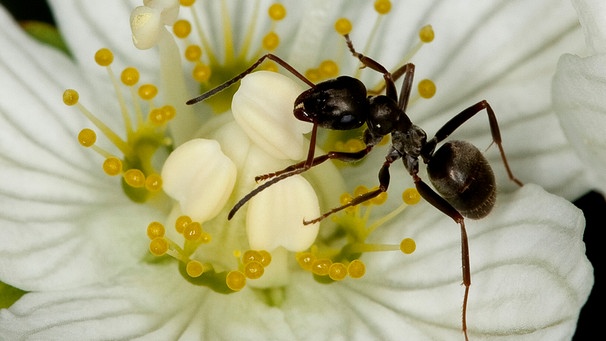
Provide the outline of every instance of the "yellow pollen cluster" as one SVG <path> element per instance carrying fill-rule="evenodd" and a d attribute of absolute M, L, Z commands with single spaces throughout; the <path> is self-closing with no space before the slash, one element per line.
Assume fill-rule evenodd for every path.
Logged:
<path fill-rule="evenodd" d="M 94 58 L 97 64 L 106 68 L 110 79 L 113 84 L 118 105 L 124 126 L 124 134 L 126 138 L 122 137 L 106 124 L 90 110 L 80 103 L 80 97 L 77 91 L 72 89 L 65 90 L 63 94 L 63 101 L 66 105 L 77 107 L 80 111 L 114 146 L 123 156 L 118 156 L 108 150 L 97 145 L 97 134 L 93 129 L 85 128 L 80 131 L 77 138 L 80 144 L 95 151 L 105 158 L 102 167 L 107 175 L 113 176 L 122 175 L 124 193 L 134 201 L 139 202 L 147 201 L 151 194 L 161 191 L 162 179 L 152 165 L 152 159 L 157 149 L 169 146 L 170 142 L 166 135 L 166 127 L 169 121 L 175 117 L 176 111 L 174 107 L 167 105 L 159 107 L 155 106 L 153 102 L 158 93 L 157 87 L 151 84 L 146 84 L 136 87 L 140 78 L 139 71 L 133 67 L 127 67 L 121 73 L 119 78 L 115 77 L 114 73 L 111 67 L 114 57 L 109 49 L 103 48 L 97 51 Z M 129 88 L 134 108 L 130 111 L 121 90 L 121 85 Z M 150 111 L 145 113 L 139 101 L 147 102 Z"/>
<path fill-rule="evenodd" d="M 339 66 L 335 61 L 331 60 L 323 60 L 317 68 L 313 68 L 306 70 L 305 75 L 309 80 L 313 82 L 317 82 L 332 78 L 336 78 L 339 74 Z"/>
<path fill-rule="evenodd" d="M 316 276 L 327 277 L 334 281 L 340 281 L 344 279 L 348 276 L 351 278 L 361 278 L 365 273 L 365 265 L 360 259 L 355 259 L 351 261 L 335 262 L 328 258 L 318 258 L 311 252 L 302 252 L 296 254 L 296 259 L 300 267 L 305 270 L 310 272 Z"/>
<path fill-rule="evenodd" d="M 391 1 L 387 0 L 376 0 L 374 4 L 375 11 L 379 12 L 378 13 L 383 15 L 389 13 L 391 9 L 392 3 L 391 5 Z"/>
<path fill-rule="evenodd" d="M 253 280 L 260 278 L 264 273 L 264 269 L 271 264 L 271 254 L 264 250 L 247 250 L 242 253 L 238 251 L 233 252 L 238 258 L 238 269 L 216 272 L 216 267 L 211 261 L 199 259 L 204 256 L 202 246 L 211 244 L 212 238 L 210 234 L 204 230 L 201 223 L 193 221 L 189 216 L 179 216 L 175 221 L 174 226 L 176 232 L 183 237 L 183 246 L 166 236 L 165 226 L 158 222 L 151 222 L 147 228 L 147 236 L 150 240 L 149 250 L 152 255 L 160 257 L 166 255 L 170 256 L 178 261 L 188 279 L 199 285 L 206 285 L 219 292 L 229 292 L 238 291 L 244 288 L 247 279 Z"/>

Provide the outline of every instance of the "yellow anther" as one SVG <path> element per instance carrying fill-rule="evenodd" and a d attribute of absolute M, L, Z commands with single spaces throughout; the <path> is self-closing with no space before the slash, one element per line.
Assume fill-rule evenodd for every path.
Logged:
<path fill-rule="evenodd" d="M 280 42 L 280 39 L 277 33 L 276 33 L 272 31 L 267 34 L 264 36 L 262 44 L 264 49 L 271 51 L 275 50 L 278 46 Z"/>
<path fill-rule="evenodd" d="M 170 105 L 166 105 L 162 107 L 163 112 L 164 110 L 165 119 L 166 121 L 170 121 L 171 120 L 175 117 L 176 113 L 176 110 L 174 106 Z"/>
<path fill-rule="evenodd" d="M 412 254 L 416 249 L 416 244 L 414 240 L 410 238 L 406 238 L 402 240 L 400 244 L 400 249 L 403 253 L 408 254 Z"/>
<path fill-rule="evenodd" d="M 422 27 L 419 32 L 419 37 L 422 42 L 427 43 L 432 42 L 435 36 L 435 34 L 431 25 L 427 25 L 423 27 Z"/>
<path fill-rule="evenodd" d="M 244 273 L 247 278 L 252 279 L 256 279 L 260 278 L 263 274 L 264 272 L 264 268 L 262 264 L 260 262 L 256 261 L 252 261 L 245 264 L 244 269 Z"/>
<path fill-rule="evenodd" d="M 202 54 L 202 50 L 200 46 L 196 45 L 190 45 L 186 47 L 185 54 L 184 54 L 186 59 L 191 62 L 193 62 L 197 61 L 201 58 Z"/>
<path fill-rule="evenodd" d="M 354 198 L 348 193 L 344 193 L 340 196 L 339 201 L 341 205 L 345 205 L 349 203 Z"/>
<path fill-rule="evenodd" d="M 200 236 L 198 241 L 203 244 L 206 244 L 211 242 L 212 238 L 210 234 L 206 232 L 202 231 L 201 235 Z"/>
<path fill-rule="evenodd" d="M 200 262 L 196 260 L 190 260 L 186 265 L 186 271 L 189 276 L 194 278 L 198 277 L 203 274 L 203 273 L 205 269 L 204 265 Z"/>
<path fill-rule="evenodd" d="M 328 275 L 331 264 L 332 266 L 332 261 L 329 259 L 323 258 L 325 259 L 317 259 L 313 261 L 311 266 L 311 270 L 314 274 L 322 276 Z"/>
<path fill-rule="evenodd" d="M 264 250 L 260 250 L 257 252 L 259 252 L 262 258 L 261 257 L 260 263 L 265 267 L 266 267 L 271 263 L 271 259 L 272 259 L 271 255 L 268 251 Z"/>
<path fill-rule="evenodd" d="M 263 63 L 262 69 L 268 71 L 274 72 L 278 72 L 278 67 L 276 63 L 272 61 L 267 61 Z"/>
<path fill-rule="evenodd" d="M 376 0 L 374 4 L 375 11 L 376 11 L 380 14 L 387 14 L 391 9 L 391 1 L 387 0 Z"/>
<path fill-rule="evenodd" d="M 273 20 L 278 21 L 283 19 L 286 15 L 286 10 L 285 8 L 282 4 L 276 3 L 270 6 L 268 10 L 269 17 Z"/>
<path fill-rule="evenodd" d="M 94 58 L 96 63 L 101 66 L 108 66 L 113 62 L 113 58 L 114 58 L 113 54 L 109 49 L 105 48 L 100 48 L 95 54 Z"/>
<path fill-rule="evenodd" d="M 156 86 L 152 84 L 144 84 L 139 87 L 138 92 L 139 96 L 143 99 L 146 100 L 150 100 L 154 98 L 157 94 L 158 90 Z"/>
<path fill-rule="evenodd" d="M 332 78 L 336 77 L 339 73 L 339 67 L 337 63 L 332 60 L 324 60 L 326 61 L 322 61 L 319 68 L 321 76 L 325 78 Z"/>
<path fill-rule="evenodd" d="M 145 176 L 143 172 L 141 170 L 137 169 L 130 169 L 125 172 L 124 171 L 123 177 L 126 183 L 130 186 L 134 188 L 140 188 L 144 186 L 145 184 Z"/>
<path fill-rule="evenodd" d="M 149 224 L 147 228 L 147 235 L 151 241 L 156 238 L 163 237 L 164 237 L 165 233 L 165 230 L 164 225 L 156 221 L 154 221 Z"/>
<path fill-rule="evenodd" d="M 155 238 L 150 242 L 149 247 L 149 249 L 152 254 L 156 256 L 161 256 L 165 254 L 168 250 L 169 246 L 168 242 L 165 238 L 161 237 L 157 237 L 159 238 Z"/>
<path fill-rule="evenodd" d="M 297 262 L 302 269 L 310 271 L 311 270 L 312 264 L 315 259 L 315 257 L 309 252 L 300 252 L 302 253 L 297 253 L 296 258 Z"/>
<path fill-rule="evenodd" d="M 246 277 L 243 272 L 237 271 L 231 271 L 227 274 L 226 279 L 226 284 L 228 288 L 234 291 L 238 291 L 242 289 L 246 284 Z"/>
<path fill-rule="evenodd" d="M 91 147 L 96 141 L 96 134 L 93 130 L 86 128 L 80 131 L 78 135 L 78 140 L 81 145 L 85 147 Z"/>
<path fill-rule="evenodd" d="M 119 159 L 115 157 L 110 157 L 106 158 L 103 164 L 103 169 L 106 174 L 111 176 L 115 176 L 121 173 L 122 171 L 122 161 Z"/>
<path fill-rule="evenodd" d="M 68 89 L 64 91 L 63 96 L 63 103 L 69 106 L 72 106 L 78 103 L 79 98 L 79 94 L 76 90 L 72 89 Z"/>
<path fill-rule="evenodd" d="M 305 71 L 305 77 L 311 81 L 312 82 L 316 82 L 322 79 L 321 76 L 321 72 L 318 70 L 320 69 L 309 69 Z"/>
<path fill-rule="evenodd" d="M 357 152 L 362 150 L 366 148 L 366 144 L 360 139 L 353 138 L 348 140 L 347 140 L 345 144 L 344 145 L 344 151 L 351 152 Z"/>
<path fill-rule="evenodd" d="M 154 125 L 159 126 L 163 125 L 166 121 L 166 116 L 164 110 L 161 109 L 163 108 L 154 108 L 156 109 L 152 109 L 148 116 L 150 121 L 154 124 Z"/>
<path fill-rule="evenodd" d="M 384 135 L 380 142 L 377 144 L 381 146 L 386 145 L 390 142 L 390 136 L 388 135 Z"/>
<path fill-rule="evenodd" d="M 211 75 L 211 69 L 208 65 L 201 63 L 197 63 L 192 72 L 192 77 L 197 81 L 201 83 L 207 82 L 210 79 Z"/>
<path fill-rule="evenodd" d="M 428 99 L 434 96 L 436 92 L 436 86 L 434 82 L 429 79 L 424 79 L 419 82 L 418 87 L 418 91 L 421 97 Z"/>
<path fill-rule="evenodd" d="M 349 34 L 351 32 L 352 28 L 352 24 L 348 19 L 344 18 L 339 18 L 335 23 L 334 27 L 337 33 L 341 35 Z"/>
<path fill-rule="evenodd" d="M 381 205 L 385 203 L 388 197 L 388 196 L 387 192 L 383 192 L 381 193 L 371 200 L 371 203 L 374 205 Z"/>
<path fill-rule="evenodd" d="M 186 7 L 192 6 L 195 2 L 195 0 L 180 0 L 180 5 Z"/>
<path fill-rule="evenodd" d="M 178 233 L 182 234 L 185 228 L 186 227 L 190 224 L 192 223 L 192 219 L 188 216 L 184 215 L 178 217 L 175 222 L 175 228 Z"/>
<path fill-rule="evenodd" d="M 160 175 L 155 173 L 146 177 L 145 182 L 145 188 L 150 192 L 155 192 L 159 191 L 162 187 L 162 179 Z"/>
<path fill-rule="evenodd" d="M 121 79 L 122 83 L 128 86 L 132 86 L 136 84 L 139 80 L 140 75 L 138 70 L 136 68 L 132 67 L 127 67 L 122 71 L 121 75 Z"/>
<path fill-rule="evenodd" d="M 177 20 L 173 25 L 173 31 L 175 35 L 177 37 L 182 39 L 187 37 L 191 32 L 191 24 L 189 21 L 181 19 L 182 20 Z"/>
<path fill-rule="evenodd" d="M 260 262 L 262 260 L 262 256 L 258 251 L 254 250 L 246 250 L 242 256 L 242 260 L 243 264 L 246 264 L 252 261 L 256 261 Z"/>
<path fill-rule="evenodd" d="M 421 197 L 419 193 L 416 188 L 408 188 L 402 192 L 402 198 L 403 202 L 409 205 L 413 205 L 418 203 L 420 201 Z"/>
<path fill-rule="evenodd" d="M 349 276 L 353 278 L 360 278 L 364 276 L 365 272 L 365 265 L 362 261 L 358 260 L 352 260 L 347 267 L 347 271 Z"/>
<path fill-rule="evenodd" d="M 200 223 L 198 222 L 193 222 L 189 224 L 184 228 L 183 233 L 185 239 L 191 241 L 198 241 L 200 238 L 202 234 L 202 227 Z"/>
<path fill-rule="evenodd" d="M 331 279 L 337 281 L 342 280 L 346 277 L 348 273 L 347 268 L 343 263 L 334 263 L 329 267 L 329 271 L 328 274 Z"/>
<path fill-rule="evenodd" d="M 361 195 L 365 194 L 369 191 L 368 188 L 362 185 L 360 185 L 355 188 L 353 193 L 353 197 L 357 197 Z"/>

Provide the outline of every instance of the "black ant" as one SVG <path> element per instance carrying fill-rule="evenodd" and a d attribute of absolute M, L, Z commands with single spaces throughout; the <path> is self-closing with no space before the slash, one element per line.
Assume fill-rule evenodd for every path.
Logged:
<path fill-rule="evenodd" d="M 219 86 L 187 102 L 193 104 L 203 100 L 223 90 L 249 74 L 266 59 L 273 60 L 311 87 L 299 95 L 294 104 L 294 115 L 298 120 L 313 123 L 307 159 L 276 172 L 255 177 L 255 181 L 268 180 L 245 196 L 234 206 L 228 216 L 228 220 L 250 199 L 266 188 L 286 178 L 303 172 L 330 159 L 352 162 L 363 158 L 389 133 L 392 144 L 378 173 L 379 187 L 355 197 L 347 204 L 334 208 L 311 220 L 305 220 L 304 224 L 316 223 L 334 213 L 369 200 L 388 190 L 390 179 L 389 166 L 400 158 L 412 178 L 419 193 L 425 200 L 460 224 L 462 256 L 462 274 L 465 291 L 462 309 L 462 329 L 467 340 L 466 310 L 471 279 L 468 242 L 464 218 L 479 219 L 489 214 L 495 204 L 496 190 L 494 174 L 487 160 L 475 146 L 465 141 L 454 140 L 444 143 L 436 152 L 436 146 L 472 117 L 483 110 L 487 113 L 493 141 L 498 147 L 509 178 L 520 186 L 524 185 L 511 173 L 502 145 L 500 132 L 495 114 L 488 102 L 483 100 L 465 109 L 444 124 L 430 140 L 421 128 L 413 124 L 405 112 L 411 92 L 415 67 L 411 62 L 391 73 L 376 61 L 356 51 L 347 33 L 344 37 L 350 51 L 363 65 L 382 74 L 385 82 L 385 95 L 370 95 L 362 82 L 349 76 L 344 76 L 314 84 L 285 61 L 273 54 L 266 54 L 239 75 Z M 361 127 L 366 122 L 363 138 L 366 148 L 356 152 L 331 151 L 315 158 L 314 151 L 318 127 L 336 130 L 351 130 Z M 429 178 L 436 191 L 432 190 L 418 175 L 420 157 L 426 165 Z M 404 76 L 399 98 L 394 81 Z"/>

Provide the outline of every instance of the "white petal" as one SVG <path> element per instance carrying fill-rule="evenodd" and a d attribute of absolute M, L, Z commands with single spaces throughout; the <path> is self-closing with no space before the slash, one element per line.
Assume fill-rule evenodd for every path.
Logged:
<path fill-rule="evenodd" d="M 596 188 L 606 193 L 606 145 L 606 100 L 604 96 L 606 89 L 606 55 L 600 55 L 584 58 L 564 54 L 560 61 L 553 85 L 553 94 L 554 106 L 563 128 L 570 142 L 593 175 Z"/>
<path fill-rule="evenodd" d="M 235 120 L 242 128 L 253 142 L 275 158 L 283 159 L 300 160 L 306 155 L 307 146 L 303 134 L 311 130 L 312 124 L 299 121 L 293 116 L 294 103 L 299 94 L 303 91 L 303 87 L 293 81 L 289 78 L 278 73 L 265 71 L 258 71 L 246 76 L 241 82 L 240 88 L 233 97 L 232 109 Z"/>
<path fill-rule="evenodd" d="M 219 143 L 213 140 L 193 139 L 183 144 L 170 154 L 164 165 L 162 170 L 163 188 L 166 193 L 179 202 L 182 212 L 190 216 L 194 221 L 205 222 L 216 216 L 221 210 L 230 196 L 235 183 L 237 172 L 235 165 L 221 150 Z"/>
<path fill-rule="evenodd" d="M 586 42 L 590 50 L 590 54 L 595 54 L 606 53 L 606 21 L 603 16 L 606 11 L 606 4 L 604 1 L 596 0 L 573 0 L 572 2 L 576 9 L 579 15 L 579 19 L 584 32 Z"/>
<path fill-rule="evenodd" d="M 295 175 L 267 188 L 250 201 L 246 221 L 250 248 L 271 251 L 280 246 L 290 251 L 303 251 L 310 247 L 315 240 L 319 230 L 319 223 L 304 225 L 302 221 L 313 219 L 320 215 L 319 204 L 314 190 L 308 182 L 301 176 Z"/>

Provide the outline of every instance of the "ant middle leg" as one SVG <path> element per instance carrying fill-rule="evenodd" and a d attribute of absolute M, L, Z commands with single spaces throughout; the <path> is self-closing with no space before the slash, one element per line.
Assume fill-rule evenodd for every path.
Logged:
<path fill-rule="evenodd" d="M 390 181 L 390 177 L 389 168 L 395 159 L 388 159 L 384 163 L 379 172 L 378 179 L 379 177 L 379 187 L 375 189 L 365 193 L 357 196 L 347 203 L 341 206 L 332 209 L 324 213 L 320 216 L 314 219 L 310 220 L 304 220 L 304 225 L 316 223 L 326 218 L 334 213 L 338 212 L 349 207 L 355 206 L 365 202 L 374 198 L 378 196 L 382 193 L 387 191 Z"/>
<path fill-rule="evenodd" d="M 500 131 L 495 113 L 488 102 L 483 100 L 465 109 L 451 119 L 438 130 L 432 139 L 427 142 L 422 151 L 422 157 L 426 160 L 430 158 L 437 144 L 445 139 L 453 132 L 462 125 L 469 119 L 478 113 L 485 109 L 487 113 L 493 142 L 497 145 L 507 173 L 510 180 L 522 187 L 523 183 L 513 175 L 509 165 L 502 145 L 502 141 Z"/>

